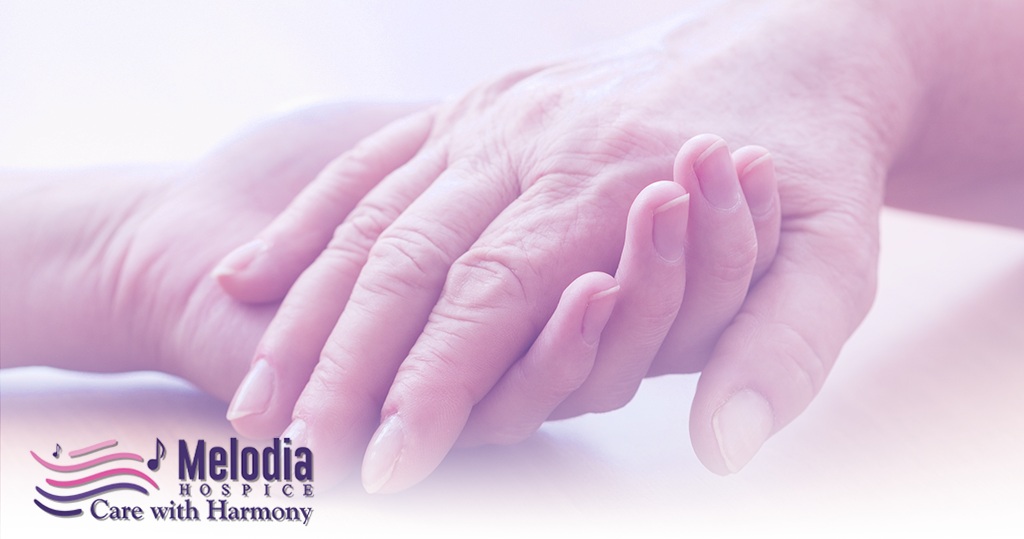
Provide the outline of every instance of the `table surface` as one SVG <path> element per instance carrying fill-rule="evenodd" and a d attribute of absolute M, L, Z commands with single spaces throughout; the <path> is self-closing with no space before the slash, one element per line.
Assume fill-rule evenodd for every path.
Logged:
<path fill-rule="evenodd" d="M 523 445 L 456 452 L 423 485 L 395 496 L 368 496 L 353 484 L 308 500 L 316 512 L 308 530 L 358 536 L 392 530 L 420 533 L 520 535 L 527 531 L 568 530 L 602 536 L 623 529 L 657 534 L 823 532 L 840 535 L 867 532 L 1021 533 L 1024 521 L 1024 233 L 888 210 L 884 213 L 879 293 L 874 309 L 846 347 L 821 395 L 802 417 L 772 439 L 743 473 L 722 479 L 701 468 L 689 445 L 686 423 L 696 377 L 678 376 L 647 380 L 635 400 L 619 411 L 548 424 Z M 663 20 L 672 10 L 670 3 L 564 2 L 556 13 L 540 0 L 511 5 L 451 2 L 308 2 L 290 4 L 178 2 L 0 3 L 0 166 L 74 166 L 111 162 L 191 159 L 230 132 L 266 114 L 323 99 L 422 99 L 453 94 L 494 73 Z M 28 368 L 0 371 L 0 535 L 45 528 L 82 535 L 176 535 L 218 524 L 116 523 L 51 518 L 32 507 L 33 488 L 42 478 L 28 451 L 51 452 L 56 437 L 84 445 L 108 433 L 126 447 L 150 449 L 154 438 L 225 440 L 232 435 L 223 404 L 176 379 L 156 373 L 101 375 Z M 295 524 L 232 524 L 255 537 L 296 531 Z M 176 493 L 174 466 L 166 466 L 153 477 Z"/>

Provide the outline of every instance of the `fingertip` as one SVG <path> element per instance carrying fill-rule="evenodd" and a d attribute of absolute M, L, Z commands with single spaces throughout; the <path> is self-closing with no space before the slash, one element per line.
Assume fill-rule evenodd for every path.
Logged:
<path fill-rule="evenodd" d="M 281 410 L 275 400 L 278 385 L 281 381 L 270 363 L 263 358 L 253 364 L 236 391 L 226 413 L 226 419 L 230 421 L 236 431 L 244 436 L 255 438 L 263 438 L 275 436 L 288 424 L 290 410 Z"/>
<path fill-rule="evenodd" d="M 659 181 L 649 185 L 640 192 L 632 204 L 627 221 L 626 242 L 622 257 L 623 261 L 636 253 L 645 259 L 652 250 L 666 262 L 676 262 L 682 258 L 689 211 L 689 194 L 682 185 L 671 181 Z"/>
<path fill-rule="evenodd" d="M 664 262 L 671 263 L 680 261 L 684 257 L 685 241 L 688 222 L 690 196 L 687 192 L 658 207 L 653 213 L 653 221 L 651 237 L 655 250 Z"/>
<path fill-rule="evenodd" d="M 567 286 L 553 314 L 526 354 L 512 366 L 490 392 L 475 406 L 458 442 L 462 447 L 489 444 L 509 445 L 521 442 L 531 436 L 562 402 L 585 382 L 593 367 L 601 337 L 615 309 L 621 290 L 616 278 L 602 272 L 592 272 L 580 276 Z"/>
<path fill-rule="evenodd" d="M 756 146 L 747 146 L 740 149 L 734 154 L 741 188 L 753 221 L 757 243 L 757 253 L 752 280 L 759 280 L 771 265 L 778 249 L 781 231 L 781 208 L 773 157 L 766 149 Z"/>
<path fill-rule="evenodd" d="M 754 163 L 763 157 L 771 154 L 766 148 L 756 145 L 746 145 L 733 152 L 733 160 L 735 164 L 737 173 L 741 178 L 751 166 Z"/>
<path fill-rule="evenodd" d="M 228 277 L 243 272 L 251 265 L 254 260 L 268 249 L 268 245 L 263 239 L 257 238 L 246 243 L 236 248 L 222 258 L 212 272 L 215 277 Z"/>
<path fill-rule="evenodd" d="M 274 376 L 272 369 L 266 360 L 260 359 L 254 363 L 240 384 L 229 406 L 226 417 L 231 421 L 265 412 L 270 403 L 273 394 Z"/>
<path fill-rule="evenodd" d="M 712 134 L 700 134 L 689 139 L 681 146 L 676 156 L 673 168 L 675 181 L 687 185 L 683 180 L 686 178 L 695 178 L 694 165 L 701 157 L 709 153 L 710 150 L 719 146 L 728 146 L 722 137 Z"/>
<path fill-rule="evenodd" d="M 668 180 L 661 180 L 648 185 L 637 195 L 632 207 L 649 211 L 654 211 L 661 206 L 688 193 L 684 186 L 677 182 Z"/>
<path fill-rule="evenodd" d="M 584 343 L 589 346 L 596 346 L 600 339 L 601 335 L 611 316 L 621 288 L 612 278 L 610 286 L 591 295 L 588 300 L 581 322 L 581 333 Z"/>
<path fill-rule="evenodd" d="M 277 253 L 270 242 L 258 238 L 240 246 L 224 257 L 211 272 L 211 276 L 226 293 L 235 299 L 244 303 L 265 303 L 281 301 L 295 279 L 286 272 L 280 271 L 274 259 L 283 256 Z"/>
<path fill-rule="evenodd" d="M 351 477 L 352 473 L 356 471 L 372 432 L 373 426 L 362 418 L 354 422 L 339 414 L 328 406 L 321 406 L 319 410 L 312 408 L 307 404 L 297 405 L 290 421 L 284 429 L 279 429 L 269 436 L 279 435 L 283 438 L 290 438 L 293 447 L 307 447 L 315 457 L 314 471 L 318 490 L 326 490 L 336 487 Z"/>
<path fill-rule="evenodd" d="M 313 468 L 317 491 L 329 491 L 349 481 L 359 462 L 359 452 L 354 450 L 355 444 L 339 445 L 332 432 L 326 428 L 322 421 L 312 417 L 297 416 L 280 435 L 283 438 L 289 438 L 293 448 L 302 447 L 308 448 L 314 457 L 314 464 Z M 358 438 L 361 443 L 365 443 L 368 438 L 366 433 L 356 433 L 348 432 L 349 437 Z"/>
<path fill-rule="evenodd" d="M 437 468 L 454 444 L 456 437 L 449 438 L 447 433 L 438 434 L 428 427 L 439 423 L 435 418 L 417 417 L 415 411 L 405 410 L 413 413 L 398 411 L 386 415 L 374 433 L 364 453 L 361 470 L 361 478 L 364 489 L 371 494 L 388 494 L 405 490 L 423 481 Z"/>
<path fill-rule="evenodd" d="M 746 314 L 736 317 L 722 334 L 710 359 L 700 375 L 690 414 L 690 434 L 694 451 L 704 466 L 716 474 L 725 475 L 736 473 L 748 465 L 771 435 L 797 415 L 813 397 L 813 392 L 806 391 L 806 375 L 794 370 L 787 360 L 795 352 L 788 334 L 775 334 L 779 326 L 766 326 L 762 315 L 752 313 L 748 304 Z"/>
<path fill-rule="evenodd" d="M 725 140 L 716 135 L 704 134 L 692 138 L 685 142 L 677 154 L 674 165 L 674 181 L 683 184 L 689 192 L 694 193 L 707 209 L 715 212 L 732 213 L 742 204 L 743 198 L 737 179 L 736 170 L 732 155 Z"/>
<path fill-rule="evenodd" d="M 366 449 L 361 470 L 363 488 L 370 494 L 399 492 L 419 483 L 433 472 L 457 441 L 464 445 L 478 445 L 482 443 L 514 443 L 530 436 L 572 389 L 579 387 L 591 370 L 600 336 L 612 315 L 621 289 L 616 279 L 607 273 L 597 271 L 580 275 L 566 287 L 551 318 L 524 359 L 505 372 L 519 369 L 521 375 L 534 382 L 527 390 L 537 392 L 525 403 L 518 400 L 519 395 L 512 385 L 497 383 L 480 400 L 466 400 L 466 394 L 478 392 L 474 389 L 457 395 L 452 393 L 447 384 L 408 373 L 419 371 L 409 370 L 403 382 L 396 381 L 392 386 L 383 407 L 383 418 Z M 542 372 L 544 376 L 538 379 L 531 376 Z"/>
<path fill-rule="evenodd" d="M 596 271 L 580 275 L 568 285 L 562 294 L 555 311 L 538 339 L 546 342 L 556 335 L 556 341 L 566 345 L 573 339 L 566 339 L 565 329 L 567 325 L 576 325 L 578 329 L 575 339 L 581 338 L 588 347 L 596 346 L 601 334 L 613 311 L 620 289 L 617 280 L 607 273 Z"/>
<path fill-rule="evenodd" d="M 366 450 L 362 464 L 361 475 L 363 487 L 370 494 L 393 492 L 402 488 L 397 484 L 392 484 L 395 471 L 403 454 L 404 436 L 404 430 L 402 422 L 398 414 L 393 414 L 384 420 L 374 434 Z"/>
<path fill-rule="evenodd" d="M 703 437 L 694 436 L 695 450 L 702 463 L 712 472 L 722 475 L 737 473 L 749 463 L 774 431 L 775 421 L 773 408 L 766 398 L 756 390 L 744 388 L 731 395 L 708 415 L 706 410 L 697 420 L 703 422 Z"/>
<path fill-rule="evenodd" d="M 617 289 L 618 283 L 614 277 L 607 273 L 600 271 L 594 271 L 583 274 L 572 281 L 565 289 L 559 302 L 559 305 L 563 304 L 572 298 L 583 297 L 588 298 L 603 293 L 608 292 L 613 288 Z"/>
<path fill-rule="evenodd" d="M 737 167 L 741 187 L 751 213 L 755 217 L 766 215 L 778 207 L 778 191 L 774 168 L 774 161 L 770 153 L 762 148 L 751 147 L 750 154 L 743 163 L 737 160 Z"/>
<path fill-rule="evenodd" d="M 257 238 L 235 248 L 221 259 L 211 272 L 211 276 L 231 295 L 242 301 L 251 294 L 248 271 L 255 261 L 266 253 L 269 247 L 263 239 Z"/>

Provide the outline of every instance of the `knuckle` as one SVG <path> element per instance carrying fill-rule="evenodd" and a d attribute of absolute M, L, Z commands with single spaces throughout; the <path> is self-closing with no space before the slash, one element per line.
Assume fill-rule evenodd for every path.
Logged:
<path fill-rule="evenodd" d="M 714 275 L 721 282 L 728 283 L 747 282 L 751 277 L 757 258 L 757 243 L 751 227 L 749 236 L 738 238 L 734 241 L 723 243 L 721 251 L 716 256 L 714 262 Z"/>
<path fill-rule="evenodd" d="M 484 101 L 489 104 L 497 101 L 522 84 L 529 78 L 545 69 L 544 65 L 538 65 L 527 68 L 513 71 L 499 78 L 484 85 L 481 90 L 484 97 Z"/>
<path fill-rule="evenodd" d="M 379 167 L 373 147 L 364 139 L 349 150 L 330 162 L 324 171 L 325 175 L 338 180 L 361 177 L 371 174 Z"/>
<path fill-rule="evenodd" d="M 336 230 L 321 257 L 331 263 L 356 272 L 363 267 L 367 260 L 368 253 L 380 235 L 389 225 L 392 219 L 390 211 L 385 208 L 371 204 L 363 203 L 358 206 Z"/>
<path fill-rule="evenodd" d="M 789 256 L 806 255 L 824 277 L 828 279 L 830 287 L 836 291 L 836 299 L 842 303 L 842 313 L 849 313 L 848 325 L 852 330 L 865 316 L 873 303 L 877 287 L 877 278 L 879 247 L 877 223 L 866 223 L 863 218 L 851 212 L 835 212 L 814 221 L 813 226 L 805 225 L 800 231 L 813 239 L 806 253 L 789 254 Z"/>
<path fill-rule="evenodd" d="M 669 338 L 680 308 L 680 304 L 678 300 L 667 305 L 665 309 L 652 309 L 652 306 L 645 306 L 647 311 L 634 310 L 630 312 L 630 316 L 633 321 L 628 327 L 624 328 L 623 340 L 632 344 L 632 352 L 638 354 L 645 350 L 652 350 L 656 351 L 663 348 L 663 344 L 670 342 Z M 660 298 L 652 298 L 648 303 L 657 303 Z M 623 364 L 632 365 L 632 362 Z"/>
<path fill-rule="evenodd" d="M 348 250 L 366 253 L 393 221 L 397 213 L 393 209 L 365 201 L 357 206 L 349 215 L 347 219 L 338 227 L 328 248 L 333 249 Z"/>
<path fill-rule="evenodd" d="M 528 203 L 541 204 L 551 207 L 564 207 L 568 205 L 579 203 L 586 200 L 582 195 L 587 189 L 590 182 L 593 177 L 592 173 L 582 173 L 575 169 L 557 168 L 553 168 L 525 174 L 521 180 L 520 188 L 523 192 L 522 199 Z M 594 166 L 592 170 L 597 170 L 599 166 Z"/>
<path fill-rule="evenodd" d="M 675 138 L 672 134 L 654 128 L 650 122 L 644 120 L 636 114 L 631 112 L 621 114 L 611 122 L 607 124 L 598 132 L 599 148 L 604 155 L 622 160 L 643 160 L 650 157 L 664 155 L 666 151 L 674 153 L 665 142 Z"/>
<path fill-rule="evenodd" d="M 554 368 L 550 368 L 547 380 L 538 382 L 547 384 L 549 399 L 554 402 L 558 402 L 582 387 L 588 378 L 591 370 L 583 368 L 583 364 L 573 360 L 578 358 L 564 358 L 567 360 L 555 362 Z"/>
<path fill-rule="evenodd" d="M 395 378 L 396 394 L 428 402 L 437 407 L 449 410 L 469 410 L 486 395 L 486 389 L 476 387 L 472 382 L 473 377 L 466 375 L 466 365 L 460 364 L 457 360 L 435 350 L 418 350 L 415 356 L 410 358 L 401 365 Z"/>
<path fill-rule="evenodd" d="M 333 381 L 347 379 L 348 364 L 345 360 L 348 356 L 343 343 L 338 340 L 332 335 L 328 339 L 321 351 L 320 355 L 320 359 L 314 371 L 311 381 L 317 381 L 325 386 L 324 389 L 337 389 L 334 387 L 325 387 L 332 385 Z"/>
<path fill-rule="evenodd" d="M 523 442 L 535 433 L 539 427 L 539 425 L 516 423 L 510 424 L 501 424 L 491 427 L 485 436 L 487 443 L 494 445 L 514 445 Z"/>
<path fill-rule="evenodd" d="M 598 413 L 608 412 L 620 409 L 627 405 L 634 397 L 640 385 L 636 384 L 624 385 L 626 384 L 617 384 L 605 388 L 594 398 L 590 404 L 591 411 Z"/>
<path fill-rule="evenodd" d="M 526 303 L 533 289 L 529 284 L 537 279 L 536 269 L 532 268 L 524 254 L 517 250 L 514 254 L 510 249 L 496 248 L 488 249 L 474 248 L 457 259 L 449 272 L 446 287 L 447 291 L 446 296 L 456 305 L 480 307 L 505 305 L 511 302 Z"/>
<path fill-rule="evenodd" d="M 822 387 L 829 370 L 830 361 L 821 353 L 803 333 L 790 325 L 780 323 L 771 331 L 778 336 L 778 352 L 779 364 L 798 388 L 802 387 L 807 400 L 814 396 Z"/>
<path fill-rule="evenodd" d="M 369 276 L 364 283 L 371 288 L 376 288 L 384 292 L 406 292 L 410 289 L 439 286 L 450 263 L 450 256 L 445 245 L 430 235 L 411 228 L 396 229 L 392 227 L 380 236 L 378 240 L 369 250 L 367 264 L 384 269 Z"/>
<path fill-rule="evenodd" d="M 428 275 L 435 268 L 444 264 L 446 257 L 442 249 L 425 234 L 408 230 L 400 232 L 390 232 L 381 236 L 376 244 L 370 250 L 370 261 L 404 273 Z"/>
<path fill-rule="evenodd" d="M 509 120 L 505 125 L 505 133 L 512 136 L 516 134 L 541 132 L 547 124 L 553 120 L 563 106 L 566 97 L 564 91 L 559 88 L 555 89 L 548 85 L 541 79 L 532 79 L 527 78 L 516 82 L 505 94 L 508 98 L 507 104 L 509 109 L 513 109 L 516 114 L 509 114 Z"/>
<path fill-rule="evenodd" d="M 362 383 L 366 378 L 359 372 L 357 363 L 350 361 L 351 355 L 343 342 L 332 336 L 321 351 L 320 358 L 309 380 L 305 393 L 324 396 L 335 395 L 345 395 L 351 402 L 382 403 L 384 398 L 384 391 L 373 384 Z"/>

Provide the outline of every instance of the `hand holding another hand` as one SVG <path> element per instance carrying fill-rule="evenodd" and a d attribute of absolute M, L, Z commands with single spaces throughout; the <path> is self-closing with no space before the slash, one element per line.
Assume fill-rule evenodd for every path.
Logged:
<path fill-rule="evenodd" d="M 513 441 L 532 429 L 560 397 L 556 417 L 612 409 L 627 403 L 644 375 L 703 370 L 691 416 L 691 434 L 697 454 L 710 469 L 723 473 L 741 468 L 767 437 L 793 419 L 814 397 L 844 342 L 866 312 L 872 300 L 883 177 L 905 118 L 895 105 L 905 81 L 898 56 L 889 63 L 860 63 L 848 53 L 856 43 L 865 58 L 892 47 L 885 32 L 860 34 L 814 8 L 786 15 L 725 7 L 721 13 L 682 25 L 653 43 L 511 74 L 435 110 L 390 126 L 338 161 L 343 170 L 312 186 L 259 237 L 267 249 L 220 274 L 223 285 L 237 296 L 259 300 L 276 299 L 295 282 L 258 350 L 250 373 L 228 415 L 243 434 L 274 436 L 292 419 L 288 432 L 320 451 L 331 451 L 342 468 L 357 461 L 375 430 L 364 464 L 364 481 L 371 490 L 397 490 L 416 482 L 433 469 L 468 425 L 470 441 Z M 518 378 L 545 353 L 535 350 L 584 345 L 556 340 L 570 320 L 604 309 L 619 295 L 590 369 L 577 365 L 537 408 L 523 409 L 522 401 L 493 395 L 530 395 Z M 638 255 L 653 248 L 654 204 L 667 205 L 659 217 L 671 222 L 688 221 L 689 231 L 666 226 L 670 236 L 685 237 L 685 283 Z M 743 148 L 732 158 L 721 139 L 692 135 L 712 131 L 740 143 L 757 142 L 771 148 L 778 170 L 779 203 L 761 149 Z M 670 176 L 691 195 L 688 205 L 676 200 L 684 191 L 664 185 L 642 195 L 624 243 L 628 207 L 647 184 Z M 333 203 L 332 196 L 377 184 L 354 209 Z M 612 273 L 625 245 L 615 292 L 610 280 L 589 272 Z M 664 290 L 640 286 L 647 273 L 667 284 Z M 316 237 L 299 248 L 285 247 L 295 237 Z M 888 77 L 887 94 L 874 90 L 880 77 Z M 762 41 L 775 38 L 768 63 Z M 781 210 L 777 257 L 774 225 Z M 737 167 L 748 189 L 741 197 Z"/>

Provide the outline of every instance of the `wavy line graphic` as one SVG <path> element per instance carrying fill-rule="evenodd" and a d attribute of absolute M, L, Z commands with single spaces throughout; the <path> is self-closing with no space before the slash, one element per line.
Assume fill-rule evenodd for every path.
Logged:
<path fill-rule="evenodd" d="M 69 452 L 68 455 L 73 458 L 88 454 L 103 449 L 116 446 L 118 443 L 116 439 L 111 439 L 94 444 L 78 449 Z"/>
<path fill-rule="evenodd" d="M 137 454 L 124 452 L 107 455 L 91 460 L 75 464 L 63 465 L 54 464 L 46 461 L 37 455 L 34 451 L 29 451 L 35 460 L 48 469 L 58 472 L 75 472 L 108 462 L 116 460 L 132 460 L 142 462 L 144 458 Z"/>
<path fill-rule="evenodd" d="M 41 509 L 46 512 L 52 515 L 59 517 L 75 517 L 80 515 L 84 512 L 80 509 L 68 510 L 59 510 L 53 509 L 39 502 L 38 500 L 34 499 L 35 504 Z"/>
<path fill-rule="evenodd" d="M 42 496 L 54 501 L 64 503 L 77 501 L 95 496 L 102 493 L 114 490 L 134 490 L 148 496 L 149 492 L 143 487 L 132 483 L 122 482 L 120 483 L 114 483 L 102 486 L 85 492 L 69 495 L 58 495 L 50 493 L 37 486 L 36 489 Z"/>
<path fill-rule="evenodd" d="M 62 488 L 74 487 L 86 484 L 108 477 L 116 475 L 133 475 L 143 479 L 151 484 L 155 489 L 159 490 L 158 486 L 153 479 L 144 473 L 130 468 L 117 468 L 93 474 L 89 476 L 74 480 L 63 481 L 46 478 L 46 482 L 52 486 Z"/>

